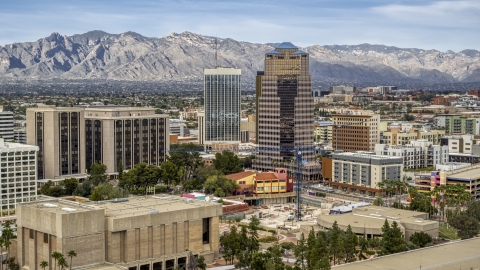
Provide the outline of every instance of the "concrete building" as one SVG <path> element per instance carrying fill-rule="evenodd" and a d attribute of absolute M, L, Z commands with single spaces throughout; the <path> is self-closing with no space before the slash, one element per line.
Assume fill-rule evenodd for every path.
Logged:
<path fill-rule="evenodd" d="M 361 109 L 350 109 L 341 114 L 332 114 L 333 127 L 332 142 L 332 146 L 335 150 L 352 151 L 374 151 L 375 147 L 380 141 L 380 115 L 376 114 L 371 111 L 365 111 Z"/>
<path fill-rule="evenodd" d="M 314 106 L 312 97 L 311 78 L 309 71 L 309 55 L 288 42 L 283 42 L 272 51 L 265 53 L 265 71 L 259 71 L 256 78 L 257 104 L 257 139 L 259 152 L 254 162 L 254 169 L 265 171 L 271 168 L 273 163 L 280 164 L 284 163 L 292 166 L 288 169 L 292 171 L 294 165 L 292 161 L 295 157 L 296 153 L 301 152 L 304 161 L 303 174 L 304 179 L 319 179 L 320 165 L 315 161 L 313 124 L 314 122 Z"/>
<path fill-rule="evenodd" d="M 57 108 L 53 107 L 27 108 L 27 143 L 39 146 L 37 171 L 39 179 L 49 179 L 56 181 L 71 177 L 80 178 L 86 177 L 87 170 L 92 163 L 104 163 L 107 167 L 107 173 L 113 175 L 117 173 L 118 165 L 121 162 L 125 170 L 133 168 L 137 163 L 144 162 L 158 165 L 164 160 L 169 148 L 169 138 L 168 134 L 169 126 L 168 115 L 156 115 L 153 108 L 106 106 L 96 106 L 92 107 L 75 107 Z"/>
<path fill-rule="evenodd" d="M 342 94 L 353 95 L 355 92 L 357 88 L 354 86 L 349 86 L 341 85 L 339 86 L 334 86 L 330 87 L 330 92 L 333 94 Z"/>
<path fill-rule="evenodd" d="M 15 208 L 18 203 L 33 201 L 37 195 L 37 172 L 36 168 L 38 147 L 36 146 L 22 144 L 9 142 L 5 142 L 5 138 L 0 138 L 0 179 L 1 183 L 0 194 L 1 198 L 0 205 L 0 216 L 7 216 L 15 214 Z"/>
<path fill-rule="evenodd" d="M 204 144 L 208 147 L 213 144 L 224 143 L 236 144 L 240 143 L 240 124 L 241 116 L 240 111 L 241 73 L 241 69 L 225 68 L 218 68 L 214 69 L 204 69 L 204 86 L 205 130 L 204 134 L 205 138 Z"/>
<path fill-rule="evenodd" d="M 333 129 L 332 122 L 322 121 L 317 121 L 314 123 L 315 131 L 315 141 L 318 142 L 324 143 L 333 141 L 332 140 L 332 131 Z"/>
<path fill-rule="evenodd" d="M 3 110 L 3 106 L 0 106 L 0 138 L 4 138 L 6 142 L 7 141 L 13 141 L 14 139 L 14 125 L 13 112 L 5 111 Z"/>
<path fill-rule="evenodd" d="M 403 172 L 403 157 L 393 157 L 382 155 L 376 155 L 371 152 L 358 152 L 335 152 L 332 156 L 332 176 L 330 181 L 328 181 L 331 187 L 342 190 L 349 193 L 357 193 L 372 196 L 380 195 L 382 191 L 378 187 L 378 183 L 384 180 L 402 180 Z"/>
<path fill-rule="evenodd" d="M 428 220 L 428 213 L 384 207 L 376 206 L 365 206 L 363 207 L 353 208 L 352 213 L 337 215 L 319 215 L 317 218 L 317 226 L 321 229 L 327 230 L 331 228 L 334 222 L 336 221 L 340 229 L 347 231 L 348 224 L 350 225 L 354 233 L 361 236 L 365 236 L 369 239 L 373 237 L 381 237 L 382 233 L 382 227 L 386 219 L 391 224 L 395 221 L 401 230 L 406 241 L 409 241 L 410 237 L 416 232 L 423 232 L 428 234 L 433 238 L 438 237 L 439 231 L 439 222 Z"/>
<path fill-rule="evenodd" d="M 395 145 L 377 144 L 375 147 L 375 153 L 378 155 L 384 155 L 394 157 L 403 157 L 404 161 L 404 168 L 413 169 L 423 168 L 437 164 L 443 164 L 449 162 L 449 152 L 447 146 L 434 145 L 430 142 L 426 140 L 416 140 L 407 145 Z"/>
<path fill-rule="evenodd" d="M 191 258 L 202 254 L 209 263 L 218 257 L 219 241 L 219 217 L 222 213 L 222 206 L 218 203 L 195 201 L 178 197 L 162 196 L 152 196 L 105 201 L 98 204 L 86 204 L 48 197 L 40 196 L 36 202 L 22 203 L 17 206 L 17 239 L 12 240 L 11 256 L 15 256 L 22 269 L 37 269 L 41 261 L 47 261 L 52 267 L 55 263 L 51 255 L 55 251 L 65 254 L 74 249 L 78 255 L 72 259 L 75 268 L 92 267 L 106 263 L 130 270 L 148 269 L 161 270 L 171 270 L 186 266 Z"/>
<path fill-rule="evenodd" d="M 128 170 L 132 168 L 137 164 L 143 162 L 148 164 L 159 165 L 165 160 L 169 150 L 169 120 L 167 115 L 159 114 L 155 114 L 155 109 L 146 107 L 127 107 L 105 106 L 97 106 L 85 108 L 85 156 L 86 160 L 85 163 L 86 169 L 89 169 L 92 163 L 101 163 L 107 165 L 107 173 L 113 174 L 118 172 L 118 166 L 121 161 L 124 170 Z"/>

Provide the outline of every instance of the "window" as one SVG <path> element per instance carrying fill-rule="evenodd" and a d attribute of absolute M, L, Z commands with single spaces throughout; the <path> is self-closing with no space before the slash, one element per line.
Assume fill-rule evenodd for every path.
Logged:
<path fill-rule="evenodd" d="M 29 232 L 29 237 L 30 239 L 34 239 L 34 230 L 30 229 Z"/>
<path fill-rule="evenodd" d="M 246 184 L 246 181 L 239 181 L 239 184 L 242 185 Z"/>
<path fill-rule="evenodd" d="M 44 243 L 48 243 L 48 234 L 46 233 L 43 234 L 44 238 L 43 236 L 44 240 L 43 238 Z"/>

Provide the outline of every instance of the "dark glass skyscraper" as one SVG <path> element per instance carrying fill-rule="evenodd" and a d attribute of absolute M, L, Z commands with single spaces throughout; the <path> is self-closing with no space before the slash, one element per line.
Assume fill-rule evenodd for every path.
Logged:
<path fill-rule="evenodd" d="M 256 84 L 257 92 L 257 140 L 259 152 L 255 161 L 255 168 L 259 170 L 270 170 L 276 167 L 294 167 L 293 161 L 296 152 L 301 151 L 304 160 L 303 173 L 305 179 L 317 178 L 319 171 L 319 164 L 315 162 L 314 139 L 314 131 L 313 127 L 314 119 L 314 107 L 311 90 L 311 77 L 309 73 L 309 55 L 288 42 L 284 42 L 273 50 L 265 54 L 265 71 L 258 72 Z"/>

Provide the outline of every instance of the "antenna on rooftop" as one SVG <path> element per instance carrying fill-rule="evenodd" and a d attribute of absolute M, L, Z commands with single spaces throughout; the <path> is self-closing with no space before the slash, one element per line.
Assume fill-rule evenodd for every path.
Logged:
<path fill-rule="evenodd" d="M 218 52 L 217 46 L 218 44 L 217 37 L 215 37 L 215 68 L 218 68 L 218 55 L 217 50 Z"/>

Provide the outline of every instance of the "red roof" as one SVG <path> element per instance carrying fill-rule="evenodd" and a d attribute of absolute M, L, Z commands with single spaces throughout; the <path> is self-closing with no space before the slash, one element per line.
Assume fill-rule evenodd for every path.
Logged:
<path fill-rule="evenodd" d="M 256 175 L 255 179 L 258 180 L 278 180 L 277 176 L 273 173 L 269 172 L 265 173 L 260 173 Z"/>
<path fill-rule="evenodd" d="M 243 172 L 242 172 L 226 175 L 227 178 L 234 180 L 239 180 L 241 179 L 252 175 L 256 173 L 252 171 L 245 171 Z"/>

